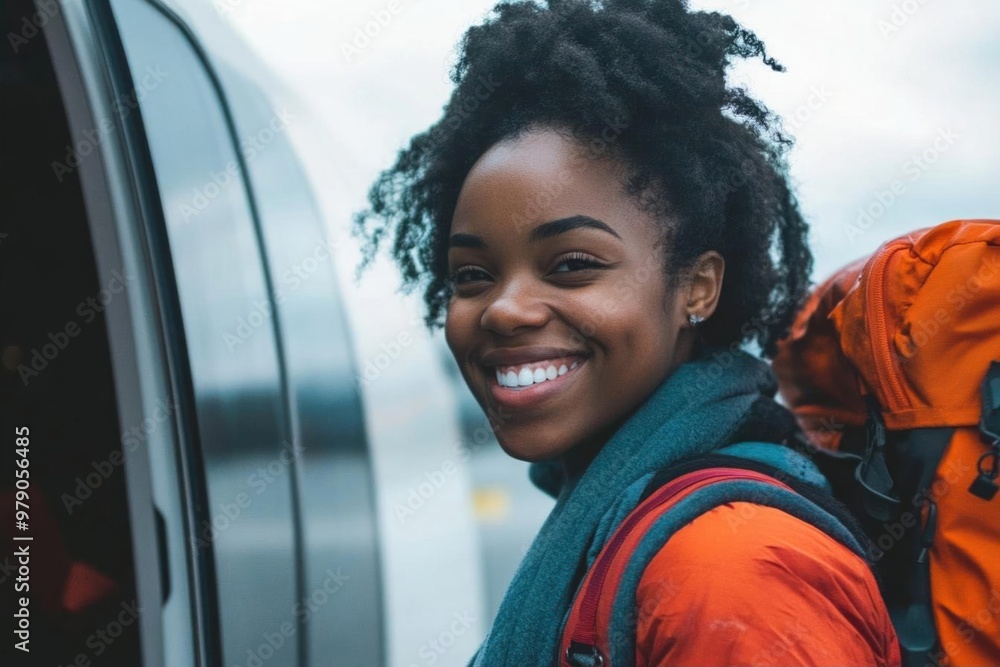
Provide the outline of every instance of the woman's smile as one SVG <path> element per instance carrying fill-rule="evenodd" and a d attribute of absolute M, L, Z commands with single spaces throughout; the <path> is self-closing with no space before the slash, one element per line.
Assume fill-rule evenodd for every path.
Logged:
<path fill-rule="evenodd" d="M 572 387 L 587 358 L 581 354 L 557 356 L 548 356 L 536 361 L 531 361 L 524 363 L 515 363 L 511 360 L 494 366 L 484 365 L 487 384 L 493 400 L 501 407 L 513 411 L 539 408 L 556 397 L 565 395 Z M 525 355 L 545 355 L 546 351 L 534 351 L 529 348 L 519 348 L 513 351 L 496 350 L 495 357 Z"/>

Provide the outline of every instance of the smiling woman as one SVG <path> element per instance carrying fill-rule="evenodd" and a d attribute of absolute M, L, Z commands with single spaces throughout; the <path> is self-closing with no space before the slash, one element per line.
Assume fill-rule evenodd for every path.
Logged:
<path fill-rule="evenodd" d="M 724 264 L 718 252 L 706 252 L 680 289 L 670 290 L 663 275 L 664 256 L 661 227 L 620 185 L 613 161 L 587 159 L 573 139 L 548 128 L 497 143 L 481 157 L 467 175 L 454 214 L 449 241 L 450 280 L 454 295 L 447 311 L 446 336 L 472 392 L 487 412 L 516 414 L 498 432 L 500 443 L 510 455 L 527 460 L 544 460 L 572 452 L 577 459 L 595 452 L 673 368 L 691 355 L 695 330 L 686 322 L 689 314 L 708 317 L 717 304 Z M 510 224 L 527 202 L 538 202 L 533 213 L 539 225 Z M 547 185 L 557 182 L 562 186 L 545 198 Z"/>
<path fill-rule="evenodd" d="M 441 326 L 468 385 L 508 455 L 531 462 L 532 481 L 558 499 L 509 588 L 475 665 L 763 664 L 773 657 L 782 664 L 899 664 L 895 636 L 852 525 L 840 515 L 812 464 L 786 446 L 797 436 L 794 417 L 773 399 L 776 381 L 766 362 L 739 348 L 754 341 L 770 357 L 806 293 L 812 258 L 805 239 L 807 229 L 787 183 L 784 151 L 789 144 L 776 118 L 744 90 L 726 86 L 727 69 L 735 58 L 759 58 L 773 70 L 782 71 L 755 35 L 721 13 L 692 12 L 679 0 L 501 2 L 483 24 L 468 29 L 452 77 L 456 87 L 439 123 L 415 138 L 369 191 L 370 208 L 355 219 L 370 261 L 389 233 L 407 287 L 423 286 L 429 326 Z M 779 478 L 798 477 L 767 502 L 759 492 L 719 496 L 715 503 L 666 514 L 671 530 L 652 531 L 639 542 L 610 607 L 593 602 L 587 587 L 608 577 L 601 560 L 629 538 L 615 531 L 634 524 L 648 484 L 680 466 L 696 470 L 720 449 L 747 440 L 774 444 Z M 567 645 L 564 634 L 580 622 L 579 599 L 592 622 Z M 727 465 L 738 469 L 746 459 L 726 456 Z"/>

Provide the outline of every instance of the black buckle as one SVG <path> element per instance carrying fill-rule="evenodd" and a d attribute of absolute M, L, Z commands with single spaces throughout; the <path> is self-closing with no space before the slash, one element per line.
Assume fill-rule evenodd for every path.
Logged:
<path fill-rule="evenodd" d="M 603 656 L 595 646 L 574 641 L 571 641 L 570 646 L 566 648 L 565 657 L 568 663 L 573 667 L 601 667 L 605 664 Z"/>
<path fill-rule="evenodd" d="M 901 505 L 901 501 L 892 492 L 894 483 L 886 462 L 886 429 L 877 400 L 873 395 L 867 395 L 865 399 L 867 410 L 867 437 L 866 448 L 863 458 L 855 470 L 855 478 L 865 492 L 861 498 L 868 515 L 880 521 L 888 521 Z"/>
<path fill-rule="evenodd" d="M 979 427 L 982 434 L 989 443 L 990 449 L 980 457 L 977 463 L 977 476 L 968 489 L 970 493 L 986 501 L 992 500 L 1000 489 L 996 481 L 1000 473 L 1000 362 L 992 361 L 981 385 L 981 419 Z"/>

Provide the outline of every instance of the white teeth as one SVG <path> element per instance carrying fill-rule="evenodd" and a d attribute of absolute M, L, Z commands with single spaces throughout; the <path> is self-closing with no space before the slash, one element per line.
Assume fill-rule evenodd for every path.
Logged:
<path fill-rule="evenodd" d="M 554 364 L 544 368 L 539 367 L 533 369 L 525 367 L 518 372 L 510 370 L 505 373 L 496 368 L 496 378 L 498 385 L 506 387 L 524 387 L 554 379 L 565 374 L 579 365 L 579 360 L 573 362 L 568 368 L 566 364 L 562 364 L 557 368 Z"/>

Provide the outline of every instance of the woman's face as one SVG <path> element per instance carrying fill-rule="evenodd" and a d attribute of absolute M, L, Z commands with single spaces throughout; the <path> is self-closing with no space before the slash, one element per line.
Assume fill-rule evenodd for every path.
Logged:
<path fill-rule="evenodd" d="M 490 419 L 500 444 L 510 456 L 531 461 L 553 458 L 574 449 L 574 455 L 596 451 L 667 375 L 690 355 L 694 334 L 686 323 L 691 307 L 689 289 L 667 290 L 659 229 L 653 217 L 639 209 L 618 182 L 613 161 L 588 157 L 576 143 L 547 128 L 493 145 L 474 165 L 462 186 L 450 230 L 448 265 L 456 287 L 447 310 L 446 337 L 467 384 Z"/>

